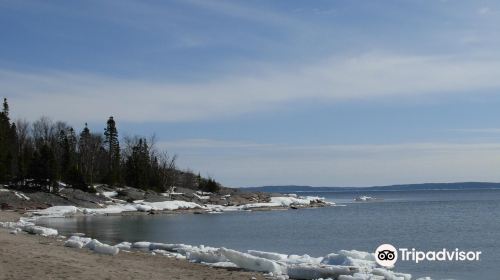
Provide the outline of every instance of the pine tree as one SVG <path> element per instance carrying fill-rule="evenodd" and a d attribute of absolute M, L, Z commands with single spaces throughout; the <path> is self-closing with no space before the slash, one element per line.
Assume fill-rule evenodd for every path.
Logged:
<path fill-rule="evenodd" d="M 15 172 L 17 168 L 16 163 L 16 135 L 16 128 L 14 124 L 10 125 L 9 112 L 9 106 L 6 98 L 4 98 L 3 109 L 0 113 L 0 182 L 7 183 L 11 181 L 15 176 Z"/>
<path fill-rule="evenodd" d="M 112 185 L 116 184 L 120 182 L 120 149 L 118 137 L 118 133 L 115 122 L 112 116 L 107 120 L 107 126 L 104 133 L 105 138 L 104 142 L 107 146 L 108 160 L 108 167 L 107 165 L 108 170 L 106 178 L 107 182 Z"/>
<path fill-rule="evenodd" d="M 41 148 L 34 153 L 29 172 L 30 176 L 34 179 L 36 183 L 42 186 L 49 186 L 54 184 L 56 178 L 57 172 L 57 163 L 53 151 L 47 143 L 44 143 Z"/>
<path fill-rule="evenodd" d="M 151 187 L 157 187 L 149 185 L 151 182 L 152 166 L 149 153 L 150 153 L 149 147 L 146 139 L 140 138 L 136 144 L 132 148 L 132 153 L 127 157 L 125 165 L 125 175 L 127 184 L 138 188 L 147 189 Z"/>
<path fill-rule="evenodd" d="M 2 111 L 4 115 L 8 118 L 9 116 L 9 106 L 7 100 L 7 98 L 4 98 L 3 107 L 3 111 Z"/>

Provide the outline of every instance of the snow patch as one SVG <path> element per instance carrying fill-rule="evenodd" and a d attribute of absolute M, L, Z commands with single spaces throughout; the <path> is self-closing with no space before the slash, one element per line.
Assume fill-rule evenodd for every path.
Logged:
<path fill-rule="evenodd" d="M 114 191 L 109 191 L 105 192 L 100 193 L 107 198 L 111 199 L 112 198 L 117 196 L 118 194 L 118 192 Z"/>

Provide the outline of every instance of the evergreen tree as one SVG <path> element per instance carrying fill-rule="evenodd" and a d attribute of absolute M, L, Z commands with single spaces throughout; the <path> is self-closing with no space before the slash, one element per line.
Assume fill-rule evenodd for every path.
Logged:
<path fill-rule="evenodd" d="M 65 122 L 59 121 L 55 123 L 46 117 L 42 117 L 31 125 L 27 122 L 22 120 L 12 123 L 9 118 L 9 104 L 5 98 L 0 113 L 0 184 L 16 183 L 26 185 L 26 179 L 33 179 L 34 183 L 42 188 L 55 186 L 57 179 L 83 190 L 90 191 L 86 184 L 103 183 L 114 185 L 124 182 L 133 187 L 165 191 L 177 186 L 208 191 L 218 191 L 219 185 L 214 179 L 206 179 L 189 171 L 180 171 L 175 167 L 176 156 L 171 157 L 165 152 L 159 152 L 153 147 L 154 140 L 148 141 L 144 138 L 127 139 L 125 149 L 121 152 L 116 125 L 113 117 L 109 117 L 103 134 L 92 134 L 86 123 L 84 128 L 79 135 Z M 120 176 L 123 170 L 124 177 Z"/>
<path fill-rule="evenodd" d="M 34 152 L 33 159 L 30 166 L 29 174 L 39 186 L 52 186 L 55 182 L 57 171 L 57 165 L 54 154 L 50 147 L 47 143 L 42 145 L 41 149 Z"/>
<path fill-rule="evenodd" d="M 14 177 L 16 172 L 17 166 L 15 165 L 16 157 L 17 153 L 15 152 L 16 148 L 16 128 L 14 124 L 11 125 L 9 117 L 9 106 L 6 98 L 4 98 L 3 109 L 0 113 L 0 182 L 5 183 L 9 183 Z"/>
<path fill-rule="evenodd" d="M 120 182 L 120 148 L 119 144 L 118 133 L 115 122 L 112 116 L 107 120 L 107 126 L 104 133 L 105 138 L 104 142 L 106 145 L 108 156 L 108 162 L 106 180 L 110 185 L 116 184 Z"/>
<path fill-rule="evenodd" d="M 79 171 L 77 166 L 76 141 L 76 137 L 73 128 L 69 128 L 67 131 L 61 130 L 59 136 L 59 147 L 61 151 L 60 169 L 60 180 L 65 182 L 72 183 L 70 178 L 74 178 Z"/>
<path fill-rule="evenodd" d="M 8 119 L 9 115 L 9 106 L 7 100 L 7 98 L 4 98 L 3 106 L 3 110 L 2 112 Z"/>
<path fill-rule="evenodd" d="M 146 139 L 139 138 L 138 143 L 133 146 L 131 154 L 127 157 L 125 165 L 125 171 L 126 183 L 129 185 L 144 189 L 147 189 L 149 186 L 149 177 L 151 169 L 149 155 L 149 150 L 148 145 Z"/>

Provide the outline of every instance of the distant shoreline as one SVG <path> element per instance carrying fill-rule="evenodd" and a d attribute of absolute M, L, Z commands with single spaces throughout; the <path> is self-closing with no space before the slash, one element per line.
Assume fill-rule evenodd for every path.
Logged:
<path fill-rule="evenodd" d="M 453 183 L 432 183 L 410 184 L 405 184 L 381 186 L 361 187 L 316 187 L 310 186 L 288 185 L 253 187 L 239 188 L 240 191 L 247 192 L 265 192 L 276 193 L 299 192 L 355 192 L 378 191 L 411 191 L 456 190 L 500 190 L 500 183 L 490 182 L 455 182 Z"/>

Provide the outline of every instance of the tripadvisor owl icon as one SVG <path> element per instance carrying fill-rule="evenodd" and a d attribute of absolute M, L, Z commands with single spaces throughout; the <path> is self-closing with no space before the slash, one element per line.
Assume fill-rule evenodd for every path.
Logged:
<path fill-rule="evenodd" d="M 387 268 L 393 267 L 396 262 L 398 258 L 397 249 L 393 246 L 389 244 L 382 244 L 376 249 L 375 254 L 376 262 L 380 265 L 384 267 L 389 267 Z"/>

